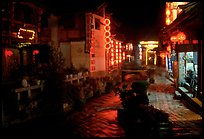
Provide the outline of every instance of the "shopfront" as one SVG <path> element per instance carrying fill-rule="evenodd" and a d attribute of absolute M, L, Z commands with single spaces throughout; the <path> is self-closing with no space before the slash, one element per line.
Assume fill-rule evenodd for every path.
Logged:
<path fill-rule="evenodd" d="M 178 84 L 179 86 L 183 86 L 184 83 L 187 83 L 190 87 L 195 93 L 199 90 L 197 90 L 198 86 L 198 62 L 199 58 L 198 53 L 198 48 L 199 46 L 195 44 L 181 44 L 176 46 L 176 50 L 178 55 L 178 73 L 179 71 L 178 78 Z"/>

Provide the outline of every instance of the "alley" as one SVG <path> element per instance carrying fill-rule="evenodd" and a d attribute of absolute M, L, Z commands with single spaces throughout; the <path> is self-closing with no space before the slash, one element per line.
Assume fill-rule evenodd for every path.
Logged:
<path fill-rule="evenodd" d="M 56 118 L 57 117 L 50 118 L 46 117 L 38 119 L 32 120 L 30 122 L 16 126 L 10 130 L 5 130 L 9 132 L 4 132 L 7 138 L 9 136 L 14 132 L 16 136 L 22 136 L 26 135 L 33 136 L 54 136 L 58 137 L 62 136 L 71 137 L 125 137 L 125 133 L 122 127 L 118 124 L 117 117 L 117 109 L 122 107 L 119 97 L 120 96 L 116 96 L 114 92 L 103 94 L 102 95 L 88 99 L 84 106 L 79 110 L 65 116 Z M 202 117 L 187 107 L 185 101 L 181 100 L 174 99 L 174 88 L 171 81 L 166 78 L 164 74 L 156 74 L 155 79 L 155 83 L 150 85 L 148 89 L 148 97 L 151 105 L 168 113 L 170 121 L 172 124 L 172 128 L 171 136 L 178 137 L 193 137 L 202 138 Z M 159 130 L 165 130 L 164 128 Z"/>
<path fill-rule="evenodd" d="M 112 93 L 102 95 L 101 97 L 97 98 L 90 99 L 86 104 L 82 111 L 76 113 L 67 119 L 68 121 L 72 121 L 73 125 L 73 133 L 82 137 L 125 137 L 124 130 L 118 125 L 117 120 L 117 109 L 121 107 L 120 101 L 118 96 L 115 96 L 114 92 L 110 92 Z M 202 131 L 202 117 L 198 114 L 189 109 L 182 100 L 178 100 L 174 99 L 174 87 L 170 84 L 173 84 L 163 75 L 155 75 L 155 83 L 150 85 L 148 89 L 148 96 L 150 101 L 150 105 L 152 105 L 156 108 L 163 110 L 169 114 L 169 118 L 172 123 L 173 136 L 179 136 L 201 137 Z"/>

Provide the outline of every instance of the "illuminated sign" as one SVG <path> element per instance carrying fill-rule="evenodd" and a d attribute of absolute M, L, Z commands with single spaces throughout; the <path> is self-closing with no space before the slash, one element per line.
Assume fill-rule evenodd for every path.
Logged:
<path fill-rule="evenodd" d="M 158 47 L 158 41 L 140 41 L 140 44 L 144 46 L 145 47 L 150 50 L 151 49 Z"/>
<path fill-rule="evenodd" d="M 33 40 L 35 36 L 35 32 L 36 31 L 27 29 L 21 28 L 20 28 L 17 35 L 18 35 L 18 38 L 25 39 Z"/>
<path fill-rule="evenodd" d="M 31 43 L 29 42 L 25 42 L 27 43 L 19 43 L 15 46 L 19 48 L 31 45 Z"/>

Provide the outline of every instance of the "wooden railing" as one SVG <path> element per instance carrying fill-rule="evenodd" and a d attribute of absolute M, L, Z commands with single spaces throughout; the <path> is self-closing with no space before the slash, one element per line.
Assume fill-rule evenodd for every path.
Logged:
<path fill-rule="evenodd" d="M 44 88 L 43 84 L 39 85 L 36 85 L 25 87 L 14 89 L 14 92 L 18 94 L 17 95 L 18 102 L 21 98 L 21 93 L 25 91 L 29 92 L 28 93 L 28 97 L 31 98 L 32 98 L 32 94 L 31 91 L 35 89 L 41 89 L 41 93 L 43 90 L 43 86 Z"/>
<path fill-rule="evenodd" d="M 90 76 L 89 75 L 88 73 L 86 74 L 81 74 L 79 73 L 74 75 L 70 74 L 72 75 L 67 75 L 66 79 L 64 80 L 67 84 L 67 82 L 74 83 L 72 82 L 77 81 L 79 84 L 80 80 L 84 79 L 82 80 L 84 80 L 88 79 L 86 78 Z"/>
<path fill-rule="evenodd" d="M 24 87 L 13 89 L 13 92 L 17 93 L 18 109 L 20 111 L 24 110 L 22 109 L 26 109 L 26 108 L 25 104 L 20 101 L 23 99 L 24 99 L 26 98 L 22 98 L 20 97 L 26 93 L 27 93 L 27 95 L 26 99 L 28 100 L 29 100 L 28 102 L 30 107 L 32 108 L 30 109 L 37 108 L 38 103 L 36 99 L 34 98 L 33 97 L 33 91 L 37 89 L 40 89 L 40 93 L 43 92 L 44 85 L 42 84 L 38 85 L 34 85 L 30 86 L 30 84 L 28 87 Z"/>

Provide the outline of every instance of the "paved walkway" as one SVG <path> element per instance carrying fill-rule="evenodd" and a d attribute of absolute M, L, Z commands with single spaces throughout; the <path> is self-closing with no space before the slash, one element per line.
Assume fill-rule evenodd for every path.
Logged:
<path fill-rule="evenodd" d="M 72 118 L 70 116 L 68 120 L 72 121 L 74 125 L 73 132 L 81 137 L 125 137 L 124 130 L 118 125 L 117 120 L 117 109 L 121 106 L 120 101 L 118 96 L 115 96 L 113 92 L 112 93 L 106 94 L 100 97 L 89 100 L 83 110 L 74 114 Z M 180 136 L 184 136 L 201 137 L 202 131 L 202 117 L 191 110 L 187 108 L 181 100 L 174 100 L 174 91 L 175 91 L 173 86 L 171 86 L 172 82 L 170 82 L 164 75 L 160 75 L 155 77 L 155 83 L 150 85 L 148 89 L 150 104 L 159 109 L 163 110 L 168 113 L 169 113 L 170 117 L 170 121 L 172 122 L 173 128 L 173 134 L 175 137 Z"/>
<path fill-rule="evenodd" d="M 150 104 L 155 107 L 165 111 L 166 112 L 170 115 L 170 119 L 173 125 L 173 131 L 176 137 L 177 136 L 200 136 L 202 133 L 202 119 L 201 115 L 198 114 L 193 111 L 187 106 L 185 101 L 181 100 L 178 100 L 174 99 L 174 94 L 175 90 L 174 89 L 171 85 L 170 81 L 165 79 L 164 76 L 158 76 L 157 75 L 155 84 L 153 84 L 149 87 L 149 91 L 150 95 L 149 94 Z"/>
<path fill-rule="evenodd" d="M 123 128 L 118 124 L 117 119 L 117 109 L 121 107 L 119 96 L 115 96 L 114 92 L 110 92 L 112 93 L 104 94 L 99 97 L 89 99 L 83 108 L 70 116 L 65 117 L 67 122 L 61 119 L 52 119 L 33 122 L 25 126 L 21 126 L 18 130 L 18 134 L 14 134 L 17 136 L 27 134 L 30 136 L 52 136 L 60 137 L 58 136 L 75 137 L 126 137 Z M 148 96 L 150 101 L 150 105 L 169 113 L 173 128 L 173 135 L 176 137 L 202 137 L 202 117 L 198 114 L 189 109 L 182 100 L 178 100 L 174 99 L 174 87 L 170 85 L 172 84 L 164 75 L 160 74 L 155 77 L 155 83 L 150 85 L 148 89 Z M 9 131 L 7 135 L 13 135 Z"/>

